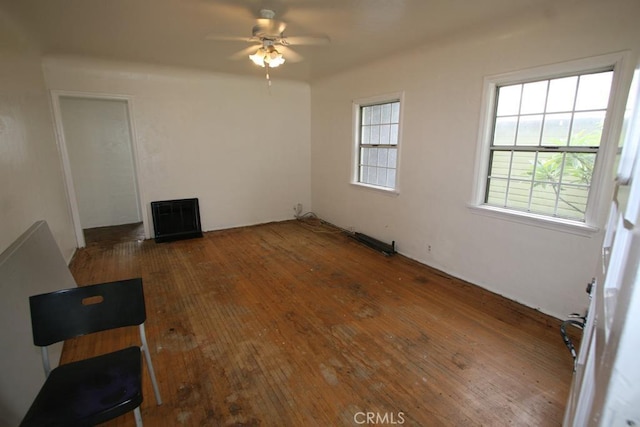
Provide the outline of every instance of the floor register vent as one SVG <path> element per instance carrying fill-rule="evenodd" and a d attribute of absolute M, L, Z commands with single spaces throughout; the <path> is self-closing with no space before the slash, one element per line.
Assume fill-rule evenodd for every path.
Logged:
<path fill-rule="evenodd" d="M 395 240 L 390 244 L 380 241 L 374 238 L 361 233 L 356 232 L 353 234 L 353 238 L 367 246 L 383 253 L 388 256 L 392 255 L 396 253 L 395 248 Z"/>

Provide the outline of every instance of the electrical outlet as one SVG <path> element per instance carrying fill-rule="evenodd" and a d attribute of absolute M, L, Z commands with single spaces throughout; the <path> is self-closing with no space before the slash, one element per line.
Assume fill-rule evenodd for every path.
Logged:
<path fill-rule="evenodd" d="M 298 203 L 293 206 L 294 214 L 295 217 L 298 217 L 302 215 L 302 211 L 303 207 L 301 203 Z"/>
<path fill-rule="evenodd" d="M 427 252 L 431 253 L 432 249 L 432 247 L 429 243 L 429 245 L 427 245 Z"/>

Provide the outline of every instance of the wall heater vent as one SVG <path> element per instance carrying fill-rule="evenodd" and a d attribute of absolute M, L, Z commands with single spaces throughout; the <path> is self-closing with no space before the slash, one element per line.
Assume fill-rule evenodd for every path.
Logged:
<path fill-rule="evenodd" d="M 361 233 L 357 232 L 353 234 L 353 238 L 366 245 L 388 256 L 392 255 L 396 253 L 395 248 L 395 240 L 390 244 L 385 243 L 374 238 Z"/>
<path fill-rule="evenodd" d="M 198 237 L 202 237 L 198 198 L 191 198 L 189 199 L 183 199 L 151 202 L 152 213 L 154 228 L 155 241 L 159 243 Z"/>

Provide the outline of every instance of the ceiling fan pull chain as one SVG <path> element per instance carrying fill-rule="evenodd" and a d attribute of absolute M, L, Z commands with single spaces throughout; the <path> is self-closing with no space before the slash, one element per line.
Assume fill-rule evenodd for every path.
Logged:
<path fill-rule="evenodd" d="M 269 64 L 267 63 L 265 63 L 266 73 L 266 77 L 268 84 L 269 87 L 271 87 L 271 81 L 269 71 Z"/>

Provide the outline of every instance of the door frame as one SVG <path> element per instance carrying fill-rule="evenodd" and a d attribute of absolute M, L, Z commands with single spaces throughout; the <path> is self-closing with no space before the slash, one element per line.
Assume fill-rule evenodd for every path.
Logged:
<path fill-rule="evenodd" d="M 86 246 L 80 218 L 77 196 L 73 180 L 67 144 L 65 137 L 60 101 L 62 97 L 102 100 L 109 100 L 124 101 L 127 106 L 127 116 L 134 174 L 134 190 L 136 194 L 137 207 L 143 223 L 145 238 L 150 238 L 150 230 L 147 212 L 142 207 L 146 206 L 143 188 L 141 184 L 138 143 L 134 119 L 134 100 L 132 96 L 126 95 L 59 90 L 50 90 L 55 130 L 63 173 L 68 202 L 76 238 L 78 249 Z"/>

